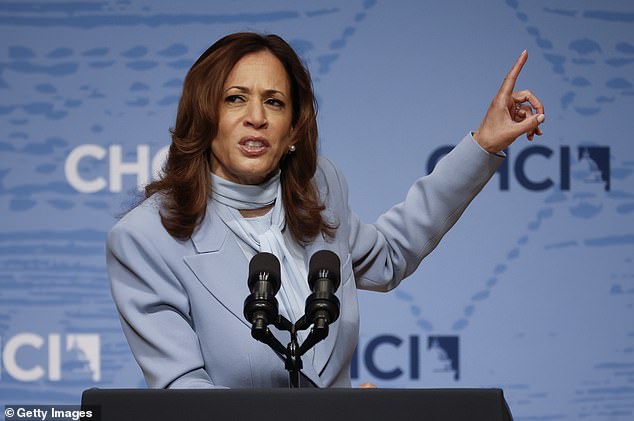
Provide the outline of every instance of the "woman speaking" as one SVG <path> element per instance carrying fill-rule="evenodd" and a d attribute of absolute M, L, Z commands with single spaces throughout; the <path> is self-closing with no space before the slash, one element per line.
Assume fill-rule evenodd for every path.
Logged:
<path fill-rule="evenodd" d="M 437 164 L 433 173 L 414 182 L 403 201 L 381 215 L 374 224 L 362 223 L 348 205 L 348 192 L 344 178 L 331 161 L 319 156 L 315 101 L 310 76 L 293 49 L 279 36 L 237 32 L 218 40 L 197 61 L 186 75 L 168 157 L 160 178 L 145 187 L 145 199 L 118 222 L 110 232 L 107 245 L 107 264 L 114 298 L 128 342 L 150 388 L 286 387 L 289 379 L 279 356 L 266 345 L 251 338 L 251 325 L 243 316 L 243 301 L 250 292 L 246 282 L 250 259 L 258 252 L 270 252 L 280 260 L 282 285 L 277 295 L 280 314 L 293 322 L 303 315 L 305 301 L 310 292 L 307 280 L 308 261 L 317 250 L 331 250 L 341 258 L 341 285 L 336 293 L 341 306 L 339 319 L 330 326 L 329 336 L 304 355 L 300 383 L 306 387 L 349 387 L 351 358 L 358 341 L 357 289 L 388 291 L 416 270 L 422 259 L 431 252 L 504 160 L 503 149 L 524 133 L 531 141 L 544 119 L 543 106 L 530 91 L 513 91 L 517 77 L 528 56 L 523 51 L 496 94 L 479 128 L 465 138 Z"/>

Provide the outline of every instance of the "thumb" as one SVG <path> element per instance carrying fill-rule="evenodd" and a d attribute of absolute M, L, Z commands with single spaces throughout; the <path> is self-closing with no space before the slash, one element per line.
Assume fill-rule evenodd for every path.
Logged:
<path fill-rule="evenodd" d="M 545 114 L 537 114 L 516 124 L 516 130 L 517 136 L 521 136 L 522 134 L 527 133 L 537 128 L 545 119 Z"/>

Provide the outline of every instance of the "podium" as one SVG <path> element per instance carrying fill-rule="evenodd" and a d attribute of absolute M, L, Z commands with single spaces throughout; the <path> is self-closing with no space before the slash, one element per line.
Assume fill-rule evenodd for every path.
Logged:
<path fill-rule="evenodd" d="M 449 421 L 513 421 L 501 389 L 225 389 L 203 390 L 123 389 L 87 389 L 82 396 L 82 407 L 97 408 L 101 421 L 168 421 L 217 421 L 232 420 L 282 421 L 289 420 L 314 421 L 363 421 L 386 420 Z"/>

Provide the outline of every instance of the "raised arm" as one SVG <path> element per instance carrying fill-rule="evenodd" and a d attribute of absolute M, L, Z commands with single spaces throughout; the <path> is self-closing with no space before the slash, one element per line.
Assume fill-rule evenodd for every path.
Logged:
<path fill-rule="evenodd" d="M 525 50 L 511 69 L 494 98 L 479 128 L 472 136 L 468 135 L 446 156 L 437 165 L 431 175 L 421 178 L 410 188 L 404 201 L 400 203 L 379 217 L 375 224 L 363 224 L 353 212 L 349 211 L 350 249 L 358 288 L 386 291 L 394 287 L 417 268 L 424 257 L 432 251 L 447 232 L 457 221 L 471 201 L 484 186 L 505 158 L 500 152 L 511 144 L 519 135 L 526 134 L 529 140 L 542 133 L 539 126 L 544 120 L 544 107 L 536 96 L 529 90 L 513 92 L 517 78 L 527 59 L 527 54 Z M 345 182 L 342 190 L 347 201 Z"/>

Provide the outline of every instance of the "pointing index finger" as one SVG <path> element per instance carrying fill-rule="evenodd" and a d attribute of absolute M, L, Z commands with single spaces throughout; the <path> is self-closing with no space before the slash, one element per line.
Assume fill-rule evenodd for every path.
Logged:
<path fill-rule="evenodd" d="M 519 57 L 515 63 L 512 68 L 506 76 L 499 91 L 499 95 L 506 96 L 511 95 L 515 86 L 516 81 L 518 76 L 527 60 L 528 54 L 526 50 L 524 50 Z"/>

